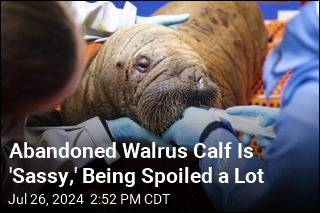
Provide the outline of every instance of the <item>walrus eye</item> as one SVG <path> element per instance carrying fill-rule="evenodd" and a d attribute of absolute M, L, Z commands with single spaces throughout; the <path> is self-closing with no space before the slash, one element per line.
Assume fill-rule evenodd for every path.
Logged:
<path fill-rule="evenodd" d="M 137 63 L 134 67 L 134 69 L 138 71 L 139 72 L 143 73 L 147 72 L 148 69 L 150 65 L 150 60 L 146 57 L 143 57 L 139 58 L 139 59 Z"/>

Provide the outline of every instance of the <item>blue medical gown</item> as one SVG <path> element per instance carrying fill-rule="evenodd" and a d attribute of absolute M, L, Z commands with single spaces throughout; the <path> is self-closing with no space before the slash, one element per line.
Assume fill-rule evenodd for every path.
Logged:
<path fill-rule="evenodd" d="M 207 147 L 218 147 L 219 142 L 232 142 L 229 158 L 212 158 L 206 157 L 200 160 L 200 168 L 202 172 L 206 172 L 209 166 L 213 168 L 213 183 L 203 183 L 204 187 L 212 202 L 218 211 L 319 211 L 319 16 L 316 11 L 316 2 L 310 2 L 302 9 L 300 13 L 288 23 L 284 36 L 280 45 L 270 52 L 266 60 L 264 70 L 265 93 L 268 97 L 279 80 L 288 70 L 292 70 L 292 75 L 285 88 L 282 96 L 280 113 L 275 128 L 277 137 L 275 143 L 263 151 L 263 162 L 254 157 L 250 158 L 238 158 L 238 139 L 228 130 L 221 128 L 215 130 L 209 134 L 203 142 Z M 263 172 L 263 183 L 259 183 L 258 179 L 253 183 L 235 183 L 235 168 L 239 168 L 239 180 L 244 181 L 248 172 L 257 173 L 260 168 Z M 229 183 L 219 183 L 219 172 L 227 172 L 229 176 Z M 207 148 L 201 151 L 206 152 Z"/>

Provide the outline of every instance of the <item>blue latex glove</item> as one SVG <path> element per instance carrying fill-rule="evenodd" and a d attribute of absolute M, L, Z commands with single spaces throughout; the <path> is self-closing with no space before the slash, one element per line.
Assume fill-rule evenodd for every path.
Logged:
<path fill-rule="evenodd" d="M 183 23 L 187 21 L 191 15 L 186 13 L 187 14 L 173 15 L 162 15 L 147 17 L 137 16 L 136 19 L 136 23 L 143 23 L 156 24 L 166 26 L 168 26 Z"/>
<path fill-rule="evenodd" d="M 166 141 L 176 144 L 176 145 L 186 147 L 188 151 L 193 151 L 194 146 L 199 142 L 199 139 L 205 128 L 211 123 L 215 121 L 221 121 L 221 119 L 212 113 L 207 110 L 199 108 L 194 107 L 190 107 L 185 110 L 181 119 L 177 121 L 164 133 L 162 138 Z"/>
<path fill-rule="evenodd" d="M 161 15 L 150 17 L 137 16 L 137 8 L 131 3 L 127 1 L 122 9 L 116 7 L 113 2 L 109 1 L 96 1 L 92 3 L 84 2 L 73 2 L 69 3 L 75 12 L 75 19 L 78 24 L 81 25 L 85 32 L 85 39 L 88 41 L 100 42 L 104 42 L 108 37 L 122 27 L 129 26 L 138 23 L 142 23 L 157 24 L 165 26 L 168 26 L 177 24 L 182 23 L 188 20 L 190 15 L 186 13 L 177 15 Z"/>
<path fill-rule="evenodd" d="M 125 117 L 117 119 L 106 121 L 106 122 L 114 140 L 116 142 L 128 140 L 141 141 L 156 142 L 157 147 L 158 146 L 165 147 L 172 147 L 172 145 L 168 143 L 163 140 L 158 136 L 150 132 L 129 118 Z"/>
<path fill-rule="evenodd" d="M 241 106 L 231 107 L 227 109 L 226 110 L 227 113 L 231 115 L 250 116 L 260 117 L 260 124 L 263 128 L 264 127 L 275 124 L 278 116 L 279 114 L 279 110 L 278 108 L 274 108 L 261 106 L 251 105 L 253 106 Z M 262 147 L 266 147 L 271 145 L 272 144 L 274 140 L 270 138 L 258 135 L 256 136 L 257 142 L 257 144 Z M 253 135 L 246 133 L 243 134 L 242 140 L 243 144 L 248 145 L 252 139 Z"/>

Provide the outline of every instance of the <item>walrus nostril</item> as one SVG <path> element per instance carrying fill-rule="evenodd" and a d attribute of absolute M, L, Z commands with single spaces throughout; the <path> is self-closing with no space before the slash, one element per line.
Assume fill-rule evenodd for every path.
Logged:
<path fill-rule="evenodd" d="M 204 79 L 203 80 L 204 75 L 203 75 L 202 71 L 197 70 L 195 71 L 194 72 L 194 81 L 198 84 L 199 83 L 203 83 Z"/>
<path fill-rule="evenodd" d="M 203 89 L 204 87 L 204 81 L 203 77 L 199 76 L 200 77 L 196 78 L 196 82 L 197 86 L 199 89 Z"/>
<path fill-rule="evenodd" d="M 200 89 L 202 89 L 204 86 L 204 81 L 202 77 L 198 80 L 198 84 L 197 84 Z"/>

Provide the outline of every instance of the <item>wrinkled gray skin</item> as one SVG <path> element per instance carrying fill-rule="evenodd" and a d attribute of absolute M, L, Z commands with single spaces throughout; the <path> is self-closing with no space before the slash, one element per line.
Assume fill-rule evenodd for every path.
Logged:
<path fill-rule="evenodd" d="M 65 124 L 76 124 L 98 115 L 106 119 L 113 119 L 124 116 L 130 117 L 148 129 L 158 134 L 163 133 L 173 122 L 177 120 L 186 107 L 203 105 L 214 106 L 220 99 L 218 87 L 206 75 L 207 69 L 199 56 L 191 47 L 181 40 L 180 35 L 172 29 L 156 25 L 136 25 L 116 32 L 103 46 L 88 66 L 81 83 L 75 94 L 63 103 L 61 111 Z"/>

